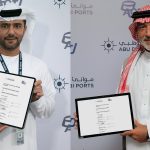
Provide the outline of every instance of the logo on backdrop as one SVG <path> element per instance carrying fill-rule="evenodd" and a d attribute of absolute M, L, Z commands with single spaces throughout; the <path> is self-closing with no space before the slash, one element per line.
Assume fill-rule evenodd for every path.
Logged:
<path fill-rule="evenodd" d="M 69 49 L 70 50 L 70 54 L 74 54 L 76 50 L 77 46 L 77 43 L 72 43 L 71 40 L 71 32 L 67 32 L 63 35 L 62 42 L 65 46 L 64 49 Z"/>
<path fill-rule="evenodd" d="M 65 78 L 61 78 L 60 74 L 59 77 L 55 79 L 54 80 L 54 84 L 55 90 L 56 88 L 59 92 L 60 94 L 61 90 L 64 90 L 66 86 L 66 84 L 70 84 L 68 83 L 66 83 Z"/>
<path fill-rule="evenodd" d="M 63 132 L 67 132 L 71 130 L 71 128 L 75 126 L 75 122 L 74 118 L 73 118 L 70 116 L 65 116 L 62 123 L 62 126 L 65 127 L 65 131 Z"/>
<path fill-rule="evenodd" d="M 104 51 L 105 50 L 109 53 L 111 51 L 113 51 L 115 46 L 118 46 L 114 44 L 114 41 L 111 41 L 108 37 L 108 40 L 103 42 L 105 43 L 102 45 L 100 45 L 104 47 Z"/>
<path fill-rule="evenodd" d="M 93 15 L 93 5 L 89 3 L 82 3 L 76 2 L 72 2 L 71 5 L 71 14 L 76 15 Z"/>
<path fill-rule="evenodd" d="M 71 88 L 94 88 L 94 78 L 80 77 L 72 77 L 71 82 Z"/>
<path fill-rule="evenodd" d="M 60 9 L 61 5 L 65 5 L 65 3 L 66 5 L 65 0 L 54 0 L 54 5 L 57 5 Z"/>
<path fill-rule="evenodd" d="M 132 0 L 126 0 L 122 2 L 121 10 L 123 11 L 123 15 L 128 15 L 128 17 L 131 17 L 133 12 L 136 11 L 135 5 L 136 7 L 136 2 Z"/>
<path fill-rule="evenodd" d="M 0 0 L 0 7 L 5 5 L 9 3 L 19 4 L 18 5 L 20 6 L 22 4 L 22 0 Z"/>
<path fill-rule="evenodd" d="M 86 76 L 82 77 L 84 76 L 80 77 L 72 77 L 71 80 L 71 84 L 66 82 L 65 80 L 67 79 L 63 78 L 59 75 L 59 77 L 54 79 L 54 84 L 55 90 L 56 88 L 59 92 L 60 94 L 61 90 L 65 90 L 66 85 L 69 84 L 70 84 L 70 87 L 73 88 L 78 88 L 82 89 L 89 88 L 94 88 L 94 78 L 90 77 L 92 78 L 84 77 Z"/>
<path fill-rule="evenodd" d="M 100 45 L 104 47 L 104 51 L 107 51 L 108 53 L 113 50 L 114 52 L 114 46 L 117 46 L 118 51 L 121 52 L 130 52 L 134 50 L 134 47 L 135 49 L 138 45 L 138 43 L 137 42 L 132 40 L 133 41 L 128 42 L 130 41 L 127 42 L 123 41 L 119 41 L 117 45 L 113 43 L 115 42 L 113 40 L 109 40 L 109 37 L 107 41 L 106 42 L 105 40 L 103 45 Z M 116 48 L 115 49 L 116 51 Z"/>

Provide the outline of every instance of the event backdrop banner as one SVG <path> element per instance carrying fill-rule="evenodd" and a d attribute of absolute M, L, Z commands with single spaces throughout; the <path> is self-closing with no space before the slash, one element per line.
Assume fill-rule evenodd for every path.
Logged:
<path fill-rule="evenodd" d="M 142 6 L 146 4 L 150 4 L 150 0 L 117 0 L 113 1 L 103 0 L 71 0 L 71 25 L 72 41 L 72 45 L 73 50 L 71 56 L 71 113 L 75 112 L 75 99 L 77 98 L 97 96 L 103 95 L 114 94 L 116 91 L 119 80 L 122 65 L 125 58 L 132 52 L 133 48 L 137 46 L 137 42 L 132 39 L 129 31 L 128 27 L 132 21 L 131 17 L 132 13 Z M 71 150 L 121 150 L 122 138 L 119 134 L 87 138 L 88 139 L 79 139 L 77 130 L 73 129 L 71 131 Z"/>
<path fill-rule="evenodd" d="M 56 106 L 55 111 L 49 119 L 37 119 L 37 128 L 38 150 L 58 150 L 62 149 L 66 150 L 70 150 L 70 127 L 68 124 L 68 120 L 71 120 L 70 111 L 71 102 L 70 99 L 70 85 L 69 87 L 70 79 L 70 48 L 71 38 L 70 31 L 71 33 L 70 24 L 70 0 L 0 0 L 0 7 L 2 7 L 8 3 L 14 3 L 17 5 L 25 7 L 35 12 L 36 16 L 36 23 L 33 32 L 32 36 L 27 41 L 31 40 L 29 49 L 23 50 L 29 52 L 44 61 L 48 66 L 52 76 L 57 93 L 56 96 Z"/>
<path fill-rule="evenodd" d="M 0 6 L 2 7 L 8 3 L 14 3 L 18 5 L 26 7 L 35 11 L 37 18 L 35 28 L 31 37 L 31 46 L 27 51 L 46 62 L 52 75 L 55 87 L 57 92 L 56 97 L 56 108 L 51 118 L 47 119 L 37 120 L 37 128 L 38 150 L 92 150 L 121 150 L 121 135 L 116 135 L 106 136 L 83 139 L 78 138 L 77 130 L 74 127 L 74 121 L 73 114 L 75 111 L 75 98 L 91 96 L 96 96 L 115 93 L 118 83 L 121 66 L 124 60 L 130 53 L 137 43 L 133 41 L 128 30 L 128 27 L 132 20 L 130 17 L 133 11 L 137 10 L 137 8 L 145 4 L 149 4 L 149 0 L 117 0 L 114 2 L 112 1 L 96 0 L 30 0 L 0 0 Z"/>

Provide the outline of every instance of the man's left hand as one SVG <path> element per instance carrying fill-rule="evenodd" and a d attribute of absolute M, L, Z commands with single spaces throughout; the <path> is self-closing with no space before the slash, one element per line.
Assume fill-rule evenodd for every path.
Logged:
<path fill-rule="evenodd" d="M 33 94 L 32 98 L 32 102 L 39 100 L 41 96 L 42 98 L 43 95 L 42 82 L 41 80 L 37 80 L 34 85 Z"/>
<path fill-rule="evenodd" d="M 144 142 L 148 141 L 147 140 L 147 126 L 140 123 L 136 120 L 135 121 L 135 129 L 128 131 L 125 132 L 120 135 L 125 136 L 129 136 L 135 140 L 141 143 Z"/>

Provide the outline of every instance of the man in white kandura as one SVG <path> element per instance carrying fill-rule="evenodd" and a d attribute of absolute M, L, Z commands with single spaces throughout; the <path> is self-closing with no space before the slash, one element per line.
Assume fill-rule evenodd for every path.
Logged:
<path fill-rule="evenodd" d="M 38 59 L 24 52 L 20 48 L 20 44 L 25 33 L 33 27 L 29 25 L 32 25 L 35 20 L 33 13 L 20 8 L 13 8 L 8 6 L 3 8 L 0 13 L 0 71 L 12 73 L 26 76 L 35 77 L 36 81 L 34 87 L 34 93 L 30 104 L 28 113 L 24 129 L 22 130 L 0 124 L 0 150 L 37 150 L 36 131 L 36 123 L 35 118 L 37 117 L 41 118 L 45 118 L 49 117 L 52 113 L 54 109 L 54 105 L 55 103 L 54 99 L 55 91 L 52 79 L 47 67 L 45 63 Z"/>
<path fill-rule="evenodd" d="M 135 127 L 133 130 L 127 131 L 122 134 L 124 138 L 123 139 L 124 149 L 131 150 L 150 150 L 150 144 L 149 140 L 150 134 L 150 5 L 146 5 L 137 11 L 133 13 L 132 18 L 134 19 L 132 24 L 129 26 L 132 36 L 139 44 L 134 50 L 129 57 L 125 63 L 121 77 L 119 88 L 119 93 L 130 92 L 131 94 L 132 104 L 133 108 L 133 112 L 135 120 Z M 126 141 L 125 139 L 126 136 Z"/>

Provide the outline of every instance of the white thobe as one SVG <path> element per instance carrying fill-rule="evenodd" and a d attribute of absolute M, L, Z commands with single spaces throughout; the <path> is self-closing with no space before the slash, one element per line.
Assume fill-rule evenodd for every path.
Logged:
<path fill-rule="evenodd" d="M 37 141 L 36 134 L 36 123 L 35 118 L 37 117 L 42 118 L 49 117 L 53 111 L 55 102 L 54 103 L 54 99 L 55 89 L 54 88 L 52 79 L 47 67 L 43 62 L 39 60 L 39 59 L 27 54 L 23 53 L 22 54 L 22 75 L 34 77 L 37 79 L 35 80 L 41 80 L 42 82 L 42 86 L 44 94 L 40 99 L 30 104 L 28 113 L 25 125 L 24 132 L 24 144 L 17 145 L 16 138 L 16 129 L 12 127 L 9 127 L 0 133 L 0 149 L 3 150 L 37 150 L 37 146 L 36 139 Z M 11 57 L 2 55 L 5 62 L 10 73 L 13 73 L 18 74 L 18 56 Z M 4 70 L 1 64 L 0 65 L 0 71 L 4 71 Z"/>
<path fill-rule="evenodd" d="M 150 53 L 149 53 L 145 51 L 138 59 L 132 71 L 129 76 L 127 83 L 128 87 L 129 85 L 129 90 L 131 94 L 132 103 L 133 109 L 134 119 L 138 120 L 141 123 L 145 125 L 147 125 L 149 137 L 150 135 Z M 127 137 L 127 150 L 150 150 L 150 142 L 140 143 L 134 140 L 129 137 Z"/>

